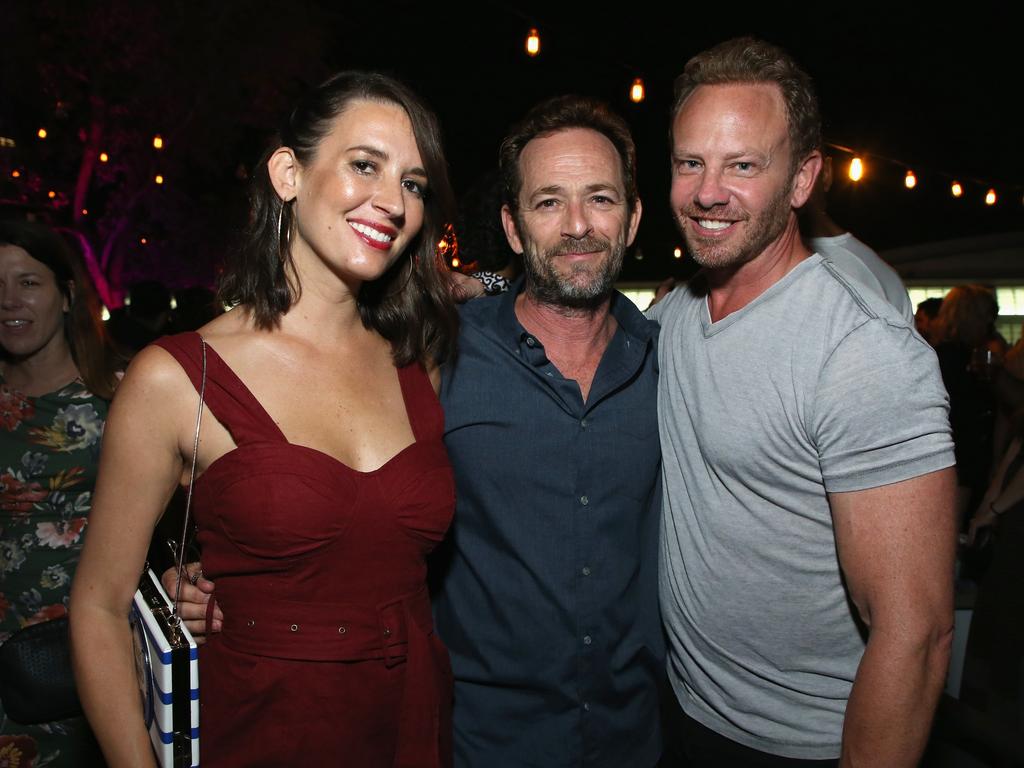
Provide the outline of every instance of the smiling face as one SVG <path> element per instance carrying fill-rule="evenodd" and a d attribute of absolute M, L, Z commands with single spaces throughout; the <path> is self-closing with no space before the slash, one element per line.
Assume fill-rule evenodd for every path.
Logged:
<path fill-rule="evenodd" d="M 522 182 L 516 214 L 504 206 L 502 216 L 509 242 L 515 252 L 523 254 L 528 291 L 541 302 L 558 306 L 586 308 L 607 299 L 621 268 L 624 252 L 634 239 L 640 216 L 639 200 L 630 212 L 623 181 L 621 160 L 611 140 L 594 130 L 574 128 L 533 139 L 525 146 L 518 160 Z"/>
<path fill-rule="evenodd" d="M 291 236 L 291 258 L 300 281 L 330 272 L 354 285 L 379 278 L 400 256 L 422 228 L 427 179 L 410 121 L 404 110 L 395 104 L 361 100 L 352 102 L 336 117 L 329 133 L 321 140 L 311 161 L 303 165 L 294 160 L 289 169 L 275 169 L 282 174 L 274 183 L 285 200 L 293 199 L 295 226 Z"/>
<path fill-rule="evenodd" d="M 68 349 L 64 333 L 64 314 L 69 308 L 69 301 L 59 286 L 53 271 L 17 246 L 0 244 L 0 347 L 13 358 L 26 359 L 43 352 L 58 350 L 65 353 Z"/>
<path fill-rule="evenodd" d="M 737 267 L 756 258 L 778 240 L 788 225 L 795 226 L 794 210 L 806 201 L 818 165 L 799 162 L 794 172 L 784 103 L 777 85 L 771 84 L 700 85 L 681 106 L 673 122 L 673 143 L 671 205 L 691 256 L 702 266 L 713 268 Z"/>

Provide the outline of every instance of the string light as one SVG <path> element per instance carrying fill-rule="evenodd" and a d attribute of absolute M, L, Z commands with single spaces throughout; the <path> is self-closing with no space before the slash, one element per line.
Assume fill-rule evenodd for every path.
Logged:
<path fill-rule="evenodd" d="M 11 176 L 14 178 L 18 178 L 22 175 L 21 174 L 19 170 L 16 169 L 11 172 Z"/>
<path fill-rule="evenodd" d="M 682 257 L 682 250 L 680 247 L 676 247 L 675 249 L 674 247 L 673 255 L 675 259 L 681 259 Z"/>
<path fill-rule="evenodd" d="M 88 215 L 88 209 L 84 208 L 82 210 L 81 208 L 81 213 L 83 216 Z"/>
<path fill-rule="evenodd" d="M 907 189 L 912 189 L 916 186 L 917 182 L 916 176 L 912 170 L 908 170 L 906 174 L 904 182 Z"/>
<path fill-rule="evenodd" d="M 643 81 L 641 78 L 636 78 L 633 82 L 630 92 L 630 99 L 635 103 L 639 103 L 643 101 L 645 96 L 645 91 Z"/>
<path fill-rule="evenodd" d="M 99 161 L 103 163 L 107 163 L 109 161 L 109 157 L 108 153 L 102 151 L 99 155 Z"/>
<path fill-rule="evenodd" d="M 158 150 L 162 150 L 164 145 L 164 141 L 159 134 L 154 136 L 152 144 L 154 148 Z"/>
<path fill-rule="evenodd" d="M 461 265 L 460 258 L 456 257 L 451 259 L 451 264 L 452 268 L 457 268 Z"/>
<path fill-rule="evenodd" d="M 149 240 L 145 237 L 141 237 L 139 241 L 141 245 L 147 245 L 148 241 Z"/>
<path fill-rule="evenodd" d="M 39 128 L 37 132 L 38 139 L 46 139 L 48 135 L 47 129 L 43 128 Z"/>
<path fill-rule="evenodd" d="M 540 50 L 540 40 L 537 28 L 531 28 L 525 44 L 527 54 L 532 57 L 538 55 Z"/>
<path fill-rule="evenodd" d="M 990 206 L 995 204 L 997 200 L 996 191 L 991 187 L 986 194 L 985 199 L 985 203 Z"/>
<path fill-rule="evenodd" d="M 48 192 L 48 197 L 49 199 L 53 199 L 56 197 L 56 193 L 53 189 Z"/>
<path fill-rule="evenodd" d="M 162 175 L 158 174 L 154 177 L 154 182 L 158 185 L 162 185 L 164 182 L 164 178 Z"/>
<path fill-rule="evenodd" d="M 851 161 L 849 166 L 848 175 L 851 180 L 855 182 L 859 181 L 864 176 L 864 166 L 863 162 L 859 157 L 855 156 Z"/>
<path fill-rule="evenodd" d="M 961 184 L 957 181 L 953 181 L 951 187 L 951 192 L 954 198 L 958 198 L 962 197 L 963 193 L 963 189 Z"/>

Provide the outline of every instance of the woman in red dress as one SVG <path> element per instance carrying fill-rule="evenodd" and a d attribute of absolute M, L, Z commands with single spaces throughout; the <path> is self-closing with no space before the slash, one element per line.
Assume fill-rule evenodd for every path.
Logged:
<path fill-rule="evenodd" d="M 405 86 L 377 74 L 340 73 L 302 100 L 256 171 L 248 242 L 226 271 L 220 294 L 236 307 L 194 333 L 165 338 L 136 356 L 111 407 L 88 539 L 72 592 L 72 630 L 82 702 L 111 766 L 153 765 L 137 693 L 126 617 L 154 526 L 176 486 L 188 483 L 204 351 L 207 381 L 193 500 L 204 569 L 216 586 L 214 599 L 223 612 L 223 628 L 200 651 L 200 745 L 202 766 L 261 765 L 445 766 L 449 760 L 451 675 L 446 651 L 433 633 L 424 559 L 448 529 L 455 488 L 442 442 L 443 417 L 436 396 L 436 364 L 452 351 L 456 322 L 446 270 L 434 252 L 452 200 L 436 120 Z"/>

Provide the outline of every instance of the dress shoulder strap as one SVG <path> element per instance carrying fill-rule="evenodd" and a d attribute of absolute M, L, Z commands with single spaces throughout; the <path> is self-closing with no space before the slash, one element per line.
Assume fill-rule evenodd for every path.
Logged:
<path fill-rule="evenodd" d="M 398 369 L 398 374 L 409 421 L 414 435 L 417 441 L 442 439 L 444 428 L 444 417 L 442 408 L 427 373 L 421 364 L 415 362 Z"/>
<path fill-rule="evenodd" d="M 286 441 L 284 435 L 251 392 L 211 346 L 207 343 L 207 377 L 205 404 L 214 417 L 229 431 L 237 447 L 247 443 L 271 440 L 276 441 Z M 202 347 L 200 335 L 194 331 L 161 338 L 153 342 L 172 355 L 187 374 L 198 392 L 202 382 Z"/>

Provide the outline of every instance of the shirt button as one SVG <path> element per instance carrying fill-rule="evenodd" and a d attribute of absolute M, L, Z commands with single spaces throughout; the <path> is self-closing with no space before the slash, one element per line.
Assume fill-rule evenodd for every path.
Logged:
<path fill-rule="evenodd" d="M 589 504 L 589 500 L 587 496 L 585 495 L 584 495 L 580 497 L 580 502 L 583 506 L 587 506 Z"/>
<path fill-rule="evenodd" d="M 586 418 L 582 418 L 580 422 L 580 426 L 585 429 L 588 425 L 588 422 Z"/>
<path fill-rule="evenodd" d="M 526 338 L 526 342 L 527 346 L 532 347 L 530 348 L 535 347 L 537 342 L 536 341 L 531 335 Z"/>
<path fill-rule="evenodd" d="M 581 570 L 582 575 L 585 576 L 590 576 L 591 574 L 591 570 L 588 566 L 584 566 Z"/>
<path fill-rule="evenodd" d="M 583 706 L 584 711 L 589 712 L 590 710 L 590 706 L 589 702 L 584 702 L 582 706 Z"/>
<path fill-rule="evenodd" d="M 592 644 L 592 639 L 590 635 L 585 635 L 583 638 L 583 643 L 588 646 Z"/>

